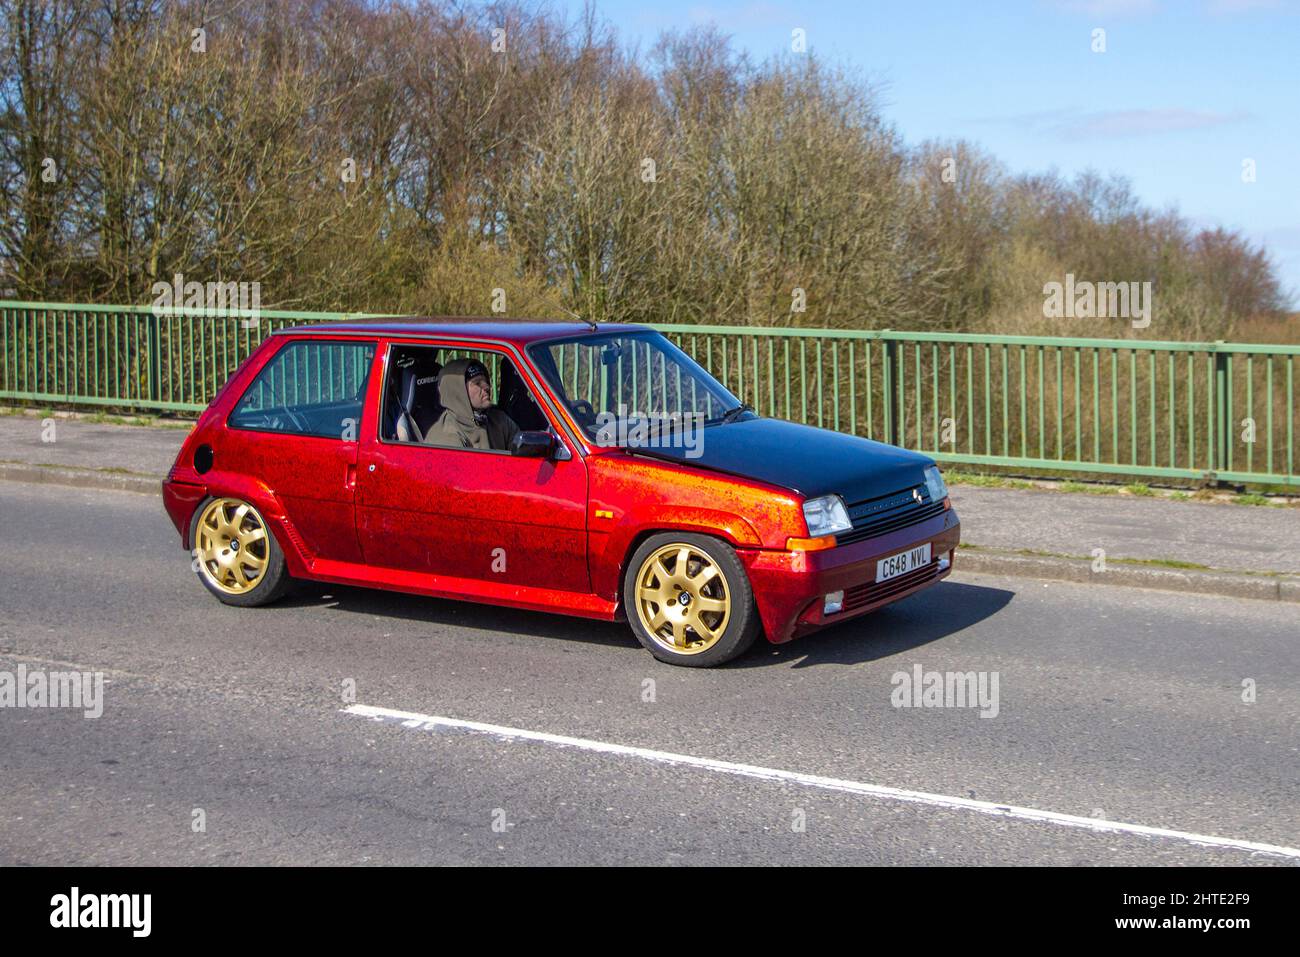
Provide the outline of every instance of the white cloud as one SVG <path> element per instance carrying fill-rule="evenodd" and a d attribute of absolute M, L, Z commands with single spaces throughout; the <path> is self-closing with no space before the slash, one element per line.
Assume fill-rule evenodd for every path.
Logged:
<path fill-rule="evenodd" d="M 1118 18 L 1159 13 L 1187 13 L 1179 4 L 1189 4 L 1187 0 L 1171 5 L 1161 0 L 1050 0 L 1059 11 L 1075 14 L 1082 14 L 1098 18 Z M 1296 0 L 1203 0 L 1201 5 L 1204 12 L 1217 16 L 1246 14 L 1258 11 L 1273 11 L 1296 12 Z"/>
<path fill-rule="evenodd" d="M 1245 112 L 1222 113 L 1171 108 L 1096 112 L 1084 114 L 1073 124 L 1065 127 L 1067 135 L 1074 138 L 1089 136 L 1125 136 L 1209 128 L 1237 122 L 1248 117 Z"/>
<path fill-rule="evenodd" d="M 696 24 L 714 24 L 723 29 L 738 29 L 760 27 L 784 26 L 791 29 L 804 24 L 801 17 L 794 8 L 757 0 L 757 2 L 724 5 L 719 7 L 699 6 L 691 8 L 688 12 L 689 19 Z"/>
<path fill-rule="evenodd" d="M 1067 12 L 1087 14 L 1098 17 L 1118 17 L 1153 13 L 1161 7 L 1159 0 L 1057 0 L 1056 5 Z"/>
<path fill-rule="evenodd" d="M 983 118 L 977 122 L 1013 126 L 1066 140 L 1130 137 L 1210 128 L 1238 123 L 1251 115 L 1241 110 L 1229 113 L 1170 108 L 1096 111 L 1090 112 L 1071 107 L 1053 110 L 999 117 Z"/>
<path fill-rule="evenodd" d="M 1208 0 L 1206 7 L 1211 14 L 1224 15 L 1229 15 L 1252 12 L 1258 10 L 1281 10 L 1286 8 L 1282 0 Z"/>

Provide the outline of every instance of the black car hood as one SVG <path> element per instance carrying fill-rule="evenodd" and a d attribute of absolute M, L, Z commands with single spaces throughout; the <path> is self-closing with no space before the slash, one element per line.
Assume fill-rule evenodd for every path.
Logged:
<path fill-rule="evenodd" d="M 771 418 L 754 417 L 705 427 L 691 449 L 675 447 L 671 436 L 666 434 L 657 442 L 639 443 L 628 451 L 759 480 L 796 491 L 809 498 L 837 492 L 850 504 L 922 484 L 924 468 L 934 461 L 925 455 L 855 436 Z M 687 454 L 692 451 L 701 453 L 695 458 Z"/>

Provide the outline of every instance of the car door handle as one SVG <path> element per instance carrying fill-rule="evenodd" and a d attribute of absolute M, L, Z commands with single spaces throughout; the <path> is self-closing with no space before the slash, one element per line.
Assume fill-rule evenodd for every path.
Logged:
<path fill-rule="evenodd" d="M 354 490 L 356 485 L 356 465 L 349 463 L 345 467 L 345 487 L 350 490 Z"/>

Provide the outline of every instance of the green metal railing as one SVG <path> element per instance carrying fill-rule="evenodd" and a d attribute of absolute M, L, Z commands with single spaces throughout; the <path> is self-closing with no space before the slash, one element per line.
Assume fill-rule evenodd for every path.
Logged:
<path fill-rule="evenodd" d="M 1300 346 L 901 332 L 660 325 L 661 330 L 760 413 L 844 431 L 914 448 L 950 463 L 1165 478 L 1296 485 L 1296 364 Z M 201 310 L 177 309 L 155 316 L 150 308 L 0 301 L 0 398 L 153 410 L 198 411 L 266 334 L 281 327 L 350 318 L 360 314 L 266 311 L 209 317 Z"/>
<path fill-rule="evenodd" d="M 271 331 L 293 325 L 356 318 L 362 314 L 227 310 L 215 318 L 198 308 L 173 308 L 158 316 L 151 307 L 0 301 L 0 398 L 6 398 L 159 411 L 201 411 L 219 388 Z"/>

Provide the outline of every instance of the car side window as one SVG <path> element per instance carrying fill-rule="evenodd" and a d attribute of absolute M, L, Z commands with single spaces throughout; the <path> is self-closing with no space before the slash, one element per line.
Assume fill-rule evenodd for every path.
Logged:
<path fill-rule="evenodd" d="M 499 353 L 481 350 L 471 351 L 407 344 L 393 344 L 389 350 L 379 429 L 381 441 L 506 452 L 510 438 L 518 431 L 547 431 L 551 425 L 511 358 Z M 444 370 L 462 377 L 471 364 L 486 372 L 491 406 L 473 421 L 468 392 L 457 399 L 458 409 L 449 409 L 442 400 L 441 379 Z M 486 437 L 472 438 L 481 429 Z"/>
<path fill-rule="evenodd" d="M 376 343 L 323 340 L 294 340 L 280 349 L 247 388 L 228 419 L 232 427 L 257 431 L 282 432 L 351 441 L 356 440 Z"/>

